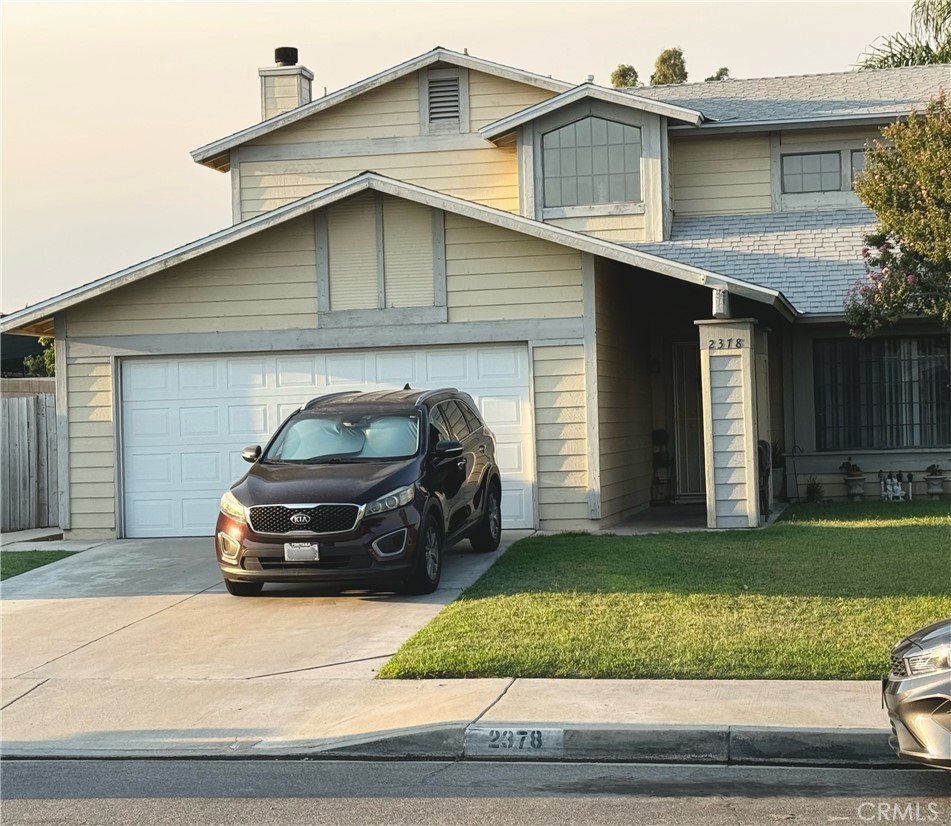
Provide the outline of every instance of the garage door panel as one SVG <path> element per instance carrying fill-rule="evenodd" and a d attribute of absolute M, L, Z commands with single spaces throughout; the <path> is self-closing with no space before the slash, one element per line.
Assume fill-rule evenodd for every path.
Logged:
<path fill-rule="evenodd" d="M 407 383 L 422 390 L 451 385 L 471 394 L 497 439 L 499 465 L 503 475 L 503 520 L 506 527 L 533 527 L 534 521 L 532 486 L 534 455 L 529 395 L 528 357 L 526 345 L 471 346 L 170 359 L 150 358 L 122 361 L 123 475 L 127 536 L 211 535 L 221 493 L 249 470 L 240 453 L 247 445 L 264 444 L 288 415 L 312 398 L 328 392 L 398 388 Z"/>

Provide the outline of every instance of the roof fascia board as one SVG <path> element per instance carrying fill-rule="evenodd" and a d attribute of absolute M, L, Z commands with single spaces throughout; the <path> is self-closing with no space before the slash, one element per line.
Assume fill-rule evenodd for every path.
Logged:
<path fill-rule="evenodd" d="M 478 71 L 484 72 L 560 93 L 572 87 L 568 83 L 441 48 L 413 58 L 344 88 L 263 122 L 251 126 L 194 150 L 190 154 L 195 162 L 205 164 L 212 162 L 219 156 L 234 147 L 342 103 L 434 63 L 443 62 Z M 216 168 L 226 169 L 228 164 Z"/>
<path fill-rule="evenodd" d="M 483 127 L 478 131 L 486 138 L 491 140 L 513 131 L 517 127 L 584 98 L 591 98 L 687 122 L 692 128 L 703 122 L 703 116 L 701 112 L 601 87 L 586 82 L 555 97 L 529 107 Z"/>
<path fill-rule="evenodd" d="M 886 125 L 895 121 L 907 119 L 909 111 L 871 115 L 865 114 L 846 116 L 839 116 L 806 120 L 800 119 L 779 119 L 756 121 L 705 121 L 698 130 L 693 127 L 678 125 L 669 127 L 670 131 L 679 133 L 688 132 L 696 134 L 709 130 L 721 132 L 737 132 L 760 131 L 767 129 L 794 128 L 798 129 L 825 128 L 837 126 Z"/>
<path fill-rule="evenodd" d="M 6 316 L 0 322 L 0 332 L 19 329 L 73 305 L 134 282 L 258 232 L 369 189 L 458 214 L 565 246 L 645 269 L 683 281 L 710 288 L 725 288 L 730 292 L 777 307 L 790 321 L 800 314 L 780 292 L 592 237 L 402 182 L 371 172 L 367 172 L 314 194 L 151 259 Z"/>

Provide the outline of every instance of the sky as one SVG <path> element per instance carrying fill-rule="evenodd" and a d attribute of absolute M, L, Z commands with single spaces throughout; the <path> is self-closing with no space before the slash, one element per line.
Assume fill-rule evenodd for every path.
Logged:
<path fill-rule="evenodd" d="M 632 63 L 645 81 L 659 52 L 673 45 L 684 49 L 689 81 L 698 81 L 727 65 L 733 77 L 756 77 L 850 70 L 876 37 L 907 30 L 911 0 L 756 2 L 515 2 L 175 2 L 50 2 L 1 2 L 0 133 L 2 140 L 0 309 L 9 313 L 231 225 L 229 176 L 193 163 L 189 151 L 261 120 L 258 67 L 272 65 L 276 46 L 297 46 L 301 63 L 315 72 L 314 95 L 331 92 L 440 45 L 567 81 L 583 82 L 589 73 L 604 86 L 617 63 Z"/>

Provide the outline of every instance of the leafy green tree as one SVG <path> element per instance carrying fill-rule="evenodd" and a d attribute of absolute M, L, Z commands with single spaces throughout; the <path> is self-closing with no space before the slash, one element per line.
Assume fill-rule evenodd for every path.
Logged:
<path fill-rule="evenodd" d="M 650 81 L 651 86 L 684 83 L 687 79 L 687 72 L 682 48 L 675 47 L 666 49 L 658 56 L 655 63 L 654 72 L 651 76 Z"/>
<path fill-rule="evenodd" d="M 638 73 L 634 67 L 628 64 L 620 64 L 611 72 L 611 82 L 613 87 L 617 89 L 634 87 L 638 85 Z"/>
<path fill-rule="evenodd" d="M 867 272 L 866 280 L 854 287 L 847 300 L 846 316 L 856 335 L 867 336 L 892 325 L 905 316 L 918 315 L 931 319 L 951 330 L 951 105 L 943 89 L 927 106 L 924 114 L 913 112 L 906 122 L 897 122 L 882 129 L 882 134 L 891 144 L 875 143 L 866 150 L 866 167 L 855 183 L 855 190 L 861 200 L 876 213 L 880 226 L 867 237 L 862 252 Z"/>
<path fill-rule="evenodd" d="M 27 376 L 40 377 L 50 377 L 55 375 L 55 353 L 53 345 L 53 339 L 46 337 L 39 337 L 38 342 L 44 349 L 40 354 L 30 355 L 24 357 L 23 361 L 24 371 Z"/>
<path fill-rule="evenodd" d="M 727 67 L 721 67 L 712 75 L 706 78 L 705 77 L 705 82 L 719 81 L 729 79 L 730 71 Z"/>
<path fill-rule="evenodd" d="M 876 69 L 906 66 L 951 63 L 951 0 L 914 0 L 911 17 L 911 31 L 882 38 L 870 46 L 858 66 L 863 69 Z"/>

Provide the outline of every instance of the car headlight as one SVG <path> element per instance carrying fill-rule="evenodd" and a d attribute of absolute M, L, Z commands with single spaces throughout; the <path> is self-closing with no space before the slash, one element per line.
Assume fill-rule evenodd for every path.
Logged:
<path fill-rule="evenodd" d="M 394 491 L 368 504 L 365 509 L 366 514 L 373 515 L 382 513 L 408 505 L 413 501 L 415 494 L 415 489 L 412 485 Z"/>
<path fill-rule="evenodd" d="M 234 520 L 243 524 L 247 524 L 246 510 L 245 506 L 238 501 L 231 491 L 227 491 L 221 498 L 220 503 L 220 511 Z"/>
<path fill-rule="evenodd" d="M 940 644 L 905 658 L 909 676 L 915 676 L 934 673 L 951 669 L 951 644 Z"/>

